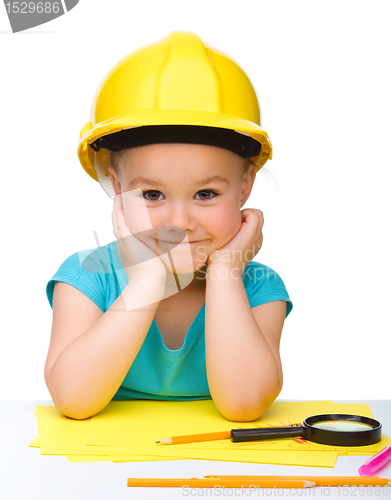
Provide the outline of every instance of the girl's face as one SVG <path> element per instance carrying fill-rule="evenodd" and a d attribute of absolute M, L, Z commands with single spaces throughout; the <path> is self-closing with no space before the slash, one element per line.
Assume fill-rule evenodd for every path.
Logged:
<path fill-rule="evenodd" d="M 211 252 L 224 246 L 238 233 L 242 223 L 240 210 L 249 196 L 255 179 L 255 167 L 250 168 L 249 172 L 243 175 L 246 160 L 227 150 L 213 146 L 194 144 L 169 143 L 142 146 L 126 150 L 121 157 L 117 171 L 110 167 L 111 177 L 115 193 L 122 193 L 125 220 L 131 232 L 153 250 L 156 250 L 156 236 L 162 253 L 175 248 L 175 269 L 177 273 L 187 273 L 197 271 L 204 266 Z M 186 238 L 190 245 L 177 245 Z M 189 269 L 189 264 L 192 260 L 193 269 Z"/>

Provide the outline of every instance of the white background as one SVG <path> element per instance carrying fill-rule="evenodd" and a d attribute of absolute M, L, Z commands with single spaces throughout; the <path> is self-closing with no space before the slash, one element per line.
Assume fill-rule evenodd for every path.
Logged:
<path fill-rule="evenodd" d="M 261 104 L 263 125 L 273 143 L 274 157 L 258 175 L 253 192 L 244 208 L 261 208 L 265 218 L 263 247 L 255 259 L 273 268 L 282 277 L 295 307 L 284 325 L 281 348 L 284 377 L 281 399 L 390 399 L 390 234 L 390 182 L 391 102 L 390 93 L 391 3 L 386 1 L 308 1 L 218 0 L 176 1 L 83 0 L 67 14 L 47 24 L 14 35 L 4 9 L 0 6 L 0 34 L 1 76 L 0 80 L 1 202 L 1 279 L 0 400 L 51 399 L 42 375 L 50 338 L 52 312 L 46 296 L 46 285 L 65 258 L 76 251 L 96 247 L 93 231 L 97 231 L 102 245 L 114 239 L 111 231 L 111 200 L 81 167 L 76 151 L 80 130 L 89 119 L 90 105 L 97 86 L 108 70 L 126 54 L 175 30 L 195 31 L 208 44 L 225 52 L 237 60 L 253 82 Z"/>

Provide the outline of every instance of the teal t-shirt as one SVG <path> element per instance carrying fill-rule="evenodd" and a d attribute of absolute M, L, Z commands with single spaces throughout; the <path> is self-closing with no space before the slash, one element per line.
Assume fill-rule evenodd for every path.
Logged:
<path fill-rule="evenodd" d="M 113 399 L 118 400 L 147 399 L 184 401 L 188 400 L 211 399 L 207 379 L 205 355 L 205 305 L 204 303 L 186 334 L 183 345 L 180 349 L 170 350 L 164 344 L 154 318 L 146 337 L 135 359 Z M 107 245 L 94 249 L 77 252 L 66 259 L 47 285 L 46 293 L 52 308 L 54 281 L 65 282 L 75 287 L 88 297 L 104 312 L 111 306 L 128 283 L 128 279 L 117 254 L 117 240 Z M 279 275 L 269 267 L 257 262 L 252 261 L 245 268 L 242 277 L 249 303 L 251 307 L 278 300 L 283 300 L 287 302 L 286 318 L 291 311 L 293 306 L 283 282 Z"/>

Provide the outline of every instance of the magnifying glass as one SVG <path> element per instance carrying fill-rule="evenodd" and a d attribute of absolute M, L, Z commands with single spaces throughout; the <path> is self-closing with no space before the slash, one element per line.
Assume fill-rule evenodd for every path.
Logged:
<path fill-rule="evenodd" d="M 381 423 L 374 419 L 357 415 L 343 414 L 324 414 L 307 417 L 301 425 L 289 427 L 278 427 L 258 428 L 236 429 L 231 429 L 231 441 L 236 442 L 249 441 L 268 440 L 282 438 L 299 437 L 309 441 L 321 444 L 341 446 L 363 446 L 373 444 L 379 442 L 381 438 L 382 427 Z"/>

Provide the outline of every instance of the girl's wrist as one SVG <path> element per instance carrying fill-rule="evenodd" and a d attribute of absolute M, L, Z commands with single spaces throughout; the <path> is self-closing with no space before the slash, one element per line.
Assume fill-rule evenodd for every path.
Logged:
<path fill-rule="evenodd" d="M 155 275 L 133 275 L 128 278 L 129 282 L 128 283 L 121 292 L 122 298 L 124 302 L 126 311 L 128 311 L 155 304 L 161 301 L 164 297 L 166 289 L 166 279 L 163 277 Z"/>
<path fill-rule="evenodd" d="M 215 261 L 209 261 L 206 270 L 206 280 L 214 279 L 212 280 L 218 279 L 222 280 L 231 277 L 235 279 L 242 276 L 245 267 L 244 263 L 233 261 L 225 261 L 217 260 Z"/>

